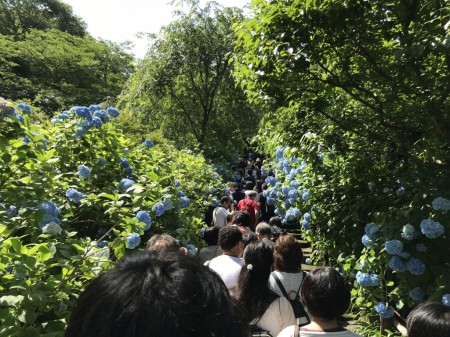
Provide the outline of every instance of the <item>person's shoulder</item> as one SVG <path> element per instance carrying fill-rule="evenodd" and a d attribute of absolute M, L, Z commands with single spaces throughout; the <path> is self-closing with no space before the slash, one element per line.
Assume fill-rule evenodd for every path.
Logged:
<path fill-rule="evenodd" d="M 295 325 L 291 325 L 283 329 L 277 336 L 278 337 L 294 337 L 294 335 L 295 329 Z M 295 336 L 295 337 L 299 337 L 297 336 Z"/>

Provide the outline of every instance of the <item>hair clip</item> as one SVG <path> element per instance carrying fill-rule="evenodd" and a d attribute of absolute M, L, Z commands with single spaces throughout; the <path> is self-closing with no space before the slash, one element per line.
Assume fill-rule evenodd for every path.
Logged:
<path fill-rule="evenodd" d="M 253 269 L 253 265 L 252 264 L 248 264 L 247 267 L 248 270 L 252 270 Z"/>

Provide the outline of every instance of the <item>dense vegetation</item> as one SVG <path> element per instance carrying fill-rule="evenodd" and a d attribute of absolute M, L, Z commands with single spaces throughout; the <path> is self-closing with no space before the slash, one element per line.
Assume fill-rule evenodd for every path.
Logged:
<path fill-rule="evenodd" d="M 137 121 L 154 129 L 161 129 L 165 137 L 172 140 L 180 147 L 184 147 L 201 150 L 208 159 L 234 159 L 247 147 L 246 140 L 256 133 L 259 120 L 259 113 L 247 103 L 243 90 L 237 87 L 231 73 L 233 67 L 232 54 L 235 35 L 232 29 L 232 22 L 242 18 L 241 12 L 231 8 L 221 8 L 210 2 L 204 9 L 194 5 L 188 14 L 180 13 L 180 18 L 162 29 L 161 34 L 154 37 L 154 41 L 145 58 L 125 88 L 120 101 L 121 107 Z"/>
<path fill-rule="evenodd" d="M 437 301 L 449 290 L 450 280 L 448 253 L 449 239 L 444 228 L 448 228 L 450 173 L 449 151 L 450 147 L 450 43 L 450 6 L 444 1 L 317 1 L 295 1 L 287 2 L 254 0 L 252 18 L 236 25 L 236 73 L 251 100 L 270 105 L 273 111 L 264 117 L 257 142 L 261 149 L 271 149 L 273 154 L 278 146 L 281 183 L 300 178 L 300 187 L 308 189 L 310 197 L 301 210 L 311 213 L 314 222 L 304 232 L 315 245 L 316 260 L 339 266 L 350 276 L 356 278 L 354 293 L 359 312 L 373 314 L 377 302 L 389 303 L 381 310 L 383 317 L 392 317 L 395 306 L 405 317 L 409 309 L 425 297 Z M 298 175 L 290 175 L 293 157 L 305 162 Z M 287 211 L 291 205 L 282 203 L 280 211 Z M 436 206 L 442 198 L 446 206 Z M 373 282 L 363 282 L 372 275 Z"/>
<path fill-rule="evenodd" d="M 69 6 L 57 0 L 42 0 L 38 1 L 22 0 L 0 0 L 0 92 L 4 97 L 28 101 L 34 105 L 40 107 L 50 115 L 55 111 L 60 110 L 68 105 L 110 101 L 120 93 L 124 84 L 133 70 L 133 57 L 129 52 L 129 45 L 125 43 L 119 44 L 108 41 L 96 40 L 86 33 L 84 22 L 73 14 Z"/>
<path fill-rule="evenodd" d="M 314 0 L 273 1 L 253 0 L 247 18 L 238 9 L 222 8 L 211 2 L 201 9 L 196 0 L 184 0 L 193 7 L 155 35 L 146 57 L 135 67 L 127 45 L 96 40 L 87 34 L 84 22 L 73 14 L 71 8 L 57 0 L 0 0 L 0 96 L 34 105 L 0 102 L 0 336 L 62 336 L 72 304 L 87 282 L 130 251 L 142 249 L 147 238 L 154 233 L 169 232 L 195 253 L 205 209 L 226 192 L 210 162 L 231 160 L 245 148 L 248 139 L 271 160 L 261 171 L 274 171 L 266 196 L 284 222 L 299 226 L 313 246 L 313 263 L 336 266 L 353 284 L 354 311 L 362 321 L 375 322 L 372 318 L 380 316 L 383 328 L 396 313 L 403 318 L 421 300 L 439 300 L 450 291 L 449 239 L 450 183 L 450 4 L 443 0 L 366 1 Z M 124 113 L 107 107 L 117 101 Z M 377 334 L 368 326 L 364 335 Z"/>

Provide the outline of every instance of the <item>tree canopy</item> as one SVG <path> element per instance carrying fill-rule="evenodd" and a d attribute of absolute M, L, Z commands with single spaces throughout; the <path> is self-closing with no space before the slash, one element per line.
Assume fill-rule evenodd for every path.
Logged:
<path fill-rule="evenodd" d="M 77 36 L 84 36 L 86 33 L 86 24 L 80 18 L 73 14 L 72 9 L 69 5 L 57 0 L 0 0 L 0 33 L 4 35 L 11 35 L 17 38 L 24 38 L 25 34 L 33 29 L 43 30 L 52 29 L 56 29 Z"/>
<path fill-rule="evenodd" d="M 129 52 L 129 43 L 118 44 L 108 41 L 97 40 L 85 33 L 84 23 L 72 13 L 70 6 L 55 0 L 47 1 L 23 1 L 1 0 L 0 5 L 0 18 L 4 18 L 0 32 L 0 94 L 11 99 L 24 99 L 51 113 L 65 106 L 76 104 L 87 104 L 91 102 L 101 102 L 108 98 L 117 96 L 121 91 L 124 84 L 134 69 L 134 58 Z"/>
<path fill-rule="evenodd" d="M 129 82 L 121 99 L 121 104 L 140 121 L 155 128 L 162 128 L 166 137 L 173 140 L 180 146 L 197 147 L 209 157 L 227 156 L 239 152 L 246 145 L 242 139 L 253 134 L 258 124 L 258 115 L 247 103 L 243 91 L 236 87 L 231 72 L 233 66 L 231 56 L 235 34 L 231 26 L 234 20 L 242 17 L 238 10 L 229 8 L 221 8 L 210 2 L 204 9 L 194 5 L 188 14 L 179 13 L 179 19 L 164 27 L 158 37 L 154 37 L 153 43 L 145 58 Z"/>

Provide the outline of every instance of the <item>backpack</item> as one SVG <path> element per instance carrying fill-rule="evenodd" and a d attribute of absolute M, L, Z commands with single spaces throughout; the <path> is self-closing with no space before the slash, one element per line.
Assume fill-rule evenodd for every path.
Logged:
<path fill-rule="evenodd" d="M 302 326 L 306 325 L 310 323 L 310 319 L 303 306 L 299 300 L 300 295 L 299 294 L 303 281 L 306 275 L 304 271 L 302 272 L 303 276 L 302 281 L 294 299 L 290 299 L 285 289 L 277 275 L 273 271 L 271 274 L 272 276 L 275 280 L 283 295 L 290 303 L 293 309 L 295 317 L 296 317 L 297 321 L 297 325 Z"/>

